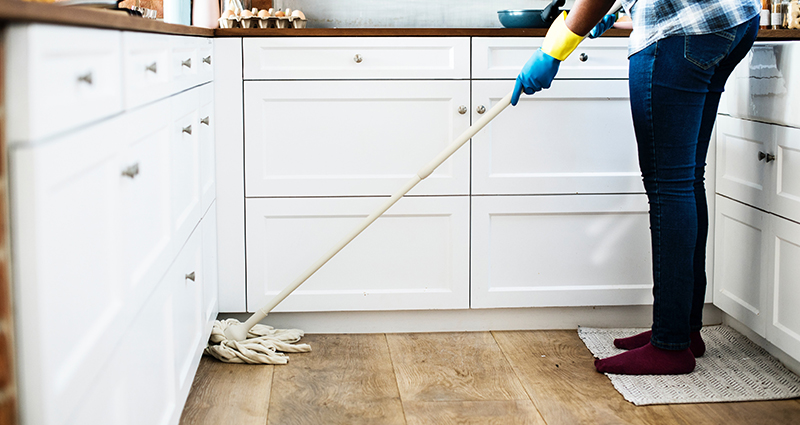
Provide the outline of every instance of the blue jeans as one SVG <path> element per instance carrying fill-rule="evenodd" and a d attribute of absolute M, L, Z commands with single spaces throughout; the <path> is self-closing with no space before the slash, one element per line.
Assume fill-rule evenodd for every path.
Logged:
<path fill-rule="evenodd" d="M 641 171 L 650 207 L 649 212 L 652 252 L 654 306 L 651 344 L 663 349 L 680 350 L 689 348 L 691 331 L 700 330 L 706 288 L 705 257 L 708 228 L 708 211 L 704 183 L 705 160 L 721 94 L 727 79 L 735 67 L 748 53 L 757 35 L 759 17 L 735 27 L 708 35 L 673 36 L 659 41 L 630 57 L 629 72 L 630 98 Z"/>

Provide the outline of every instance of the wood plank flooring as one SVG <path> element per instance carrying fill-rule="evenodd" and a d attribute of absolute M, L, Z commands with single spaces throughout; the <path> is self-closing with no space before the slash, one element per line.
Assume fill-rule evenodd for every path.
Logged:
<path fill-rule="evenodd" d="M 314 350 L 309 353 L 290 354 L 290 364 L 281 366 L 228 365 L 206 357 L 202 360 L 181 419 L 181 424 L 259 424 L 263 425 L 304 424 L 383 424 L 434 425 L 459 424 L 548 425 L 607 424 L 764 425 L 800 423 L 800 400 L 648 406 L 635 406 L 622 398 L 605 376 L 595 371 L 592 357 L 575 330 L 454 333 L 307 335 L 304 339 Z"/>

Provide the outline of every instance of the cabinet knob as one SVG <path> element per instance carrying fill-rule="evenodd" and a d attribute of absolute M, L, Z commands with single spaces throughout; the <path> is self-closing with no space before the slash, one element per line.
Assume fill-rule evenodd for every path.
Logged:
<path fill-rule="evenodd" d="M 193 281 L 193 282 L 196 281 L 196 275 L 194 271 L 193 271 L 190 273 L 185 275 L 185 279 L 187 279 Z"/>
<path fill-rule="evenodd" d="M 79 76 L 78 79 L 79 82 L 83 82 L 89 84 L 89 85 L 93 84 L 93 79 L 92 74 L 91 72 L 87 73 L 87 74 Z"/>
<path fill-rule="evenodd" d="M 765 160 L 765 158 L 767 163 L 774 161 L 777 157 L 773 154 L 769 154 L 759 151 L 758 156 L 758 161 Z"/>
<path fill-rule="evenodd" d="M 482 114 L 486 112 L 486 109 L 484 105 L 480 105 L 476 108 L 476 112 L 479 114 Z"/>
<path fill-rule="evenodd" d="M 144 69 L 147 71 L 154 73 L 154 74 L 157 73 L 157 63 L 155 62 L 150 65 L 149 65 Z"/>
<path fill-rule="evenodd" d="M 583 53 L 582 52 L 579 56 L 579 60 L 582 62 L 586 62 L 588 59 L 589 58 L 587 54 Z"/>
<path fill-rule="evenodd" d="M 122 176 L 127 177 L 132 179 L 136 177 L 139 173 L 139 165 L 140 164 L 136 163 L 126 168 L 121 172 Z"/>
<path fill-rule="evenodd" d="M 358 54 L 357 53 L 354 57 L 354 61 L 357 63 L 361 63 L 363 60 L 363 59 L 362 55 Z"/>
<path fill-rule="evenodd" d="M 462 105 L 458 107 L 458 113 L 462 115 L 466 114 L 467 110 L 468 110 L 466 106 Z"/>
<path fill-rule="evenodd" d="M 183 128 L 182 131 L 184 133 L 186 133 L 190 135 L 192 134 L 192 126 L 190 125 L 188 126 Z"/>
<path fill-rule="evenodd" d="M 201 124 L 210 125 L 210 117 L 208 116 L 203 118 L 200 121 Z"/>
<path fill-rule="evenodd" d="M 203 58 L 203 63 L 209 64 L 210 66 L 211 62 L 211 56 L 208 56 Z"/>
<path fill-rule="evenodd" d="M 184 66 L 190 68 L 192 67 L 192 63 L 191 58 L 188 59 L 181 62 L 182 66 Z"/>

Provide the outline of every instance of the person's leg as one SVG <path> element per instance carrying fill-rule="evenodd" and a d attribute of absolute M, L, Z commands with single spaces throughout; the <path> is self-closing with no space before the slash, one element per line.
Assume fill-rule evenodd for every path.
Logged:
<path fill-rule="evenodd" d="M 643 179 L 650 204 L 651 239 L 653 252 L 654 306 L 650 343 L 623 354 L 595 362 L 600 372 L 638 374 L 687 373 L 694 369 L 694 354 L 702 355 L 704 344 L 690 344 L 702 325 L 701 313 L 705 292 L 705 247 L 708 221 L 703 177 L 708 141 L 719 99 L 719 94 L 709 96 L 712 80 L 724 61 L 733 66 L 741 59 L 732 57 L 740 46 L 747 52 L 752 42 L 741 42 L 750 28 L 749 24 L 726 31 L 702 36 L 670 37 L 630 57 L 630 81 L 631 101 Z M 638 345 L 645 335 L 640 335 L 621 344 Z M 723 87 L 728 74 L 717 79 Z"/>

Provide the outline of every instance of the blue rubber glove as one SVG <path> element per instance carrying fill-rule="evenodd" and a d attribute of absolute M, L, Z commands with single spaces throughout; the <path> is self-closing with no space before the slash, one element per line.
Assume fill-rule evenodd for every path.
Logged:
<path fill-rule="evenodd" d="M 561 61 L 556 59 L 549 55 L 538 49 L 523 67 L 516 80 L 515 88 L 512 96 L 511 105 L 516 105 L 523 91 L 527 94 L 532 94 L 543 89 L 549 88 L 558 70 Z"/>
<path fill-rule="evenodd" d="M 616 20 L 616 14 L 609 14 L 604 16 L 600 22 L 589 32 L 588 37 L 592 39 L 599 37 L 607 30 L 613 26 Z"/>

